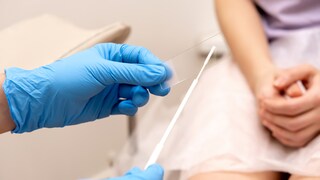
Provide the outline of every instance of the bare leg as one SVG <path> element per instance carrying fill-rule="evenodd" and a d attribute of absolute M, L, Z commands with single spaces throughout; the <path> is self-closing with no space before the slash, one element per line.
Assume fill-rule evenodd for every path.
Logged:
<path fill-rule="evenodd" d="M 228 172 L 210 172 L 208 173 L 203 173 L 192 176 L 189 180 L 233 180 L 280 180 L 281 178 L 281 173 L 275 172 L 264 172 L 252 173 L 248 173 Z"/>
<path fill-rule="evenodd" d="M 320 177 L 308 177 L 304 176 L 292 175 L 289 180 L 320 180 Z"/>

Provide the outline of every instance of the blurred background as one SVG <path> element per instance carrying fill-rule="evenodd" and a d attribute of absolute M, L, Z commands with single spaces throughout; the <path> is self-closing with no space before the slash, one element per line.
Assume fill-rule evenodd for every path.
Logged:
<path fill-rule="evenodd" d="M 218 31 L 212 0 L 203 0 L 199 1 L 191 0 L 164 0 L 158 1 L 140 0 L 43 0 L 0 0 L 0 32 L 17 23 L 44 14 L 51 14 L 63 19 L 83 29 L 97 29 L 115 22 L 123 22 L 133 28 L 126 43 L 145 46 L 162 59 L 168 59 L 193 46 L 203 37 Z M 93 176 L 107 168 L 114 157 L 119 151 L 128 137 L 128 128 L 127 117 L 121 116 L 116 116 L 111 118 L 77 126 L 60 129 L 46 129 L 23 135 L 13 135 L 9 133 L 0 135 L 0 179 L 7 180 L 44 180 L 68 180 Z M 143 108 L 140 113 L 147 110 Z M 38 53 L 34 51 L 29 53 Z"/>

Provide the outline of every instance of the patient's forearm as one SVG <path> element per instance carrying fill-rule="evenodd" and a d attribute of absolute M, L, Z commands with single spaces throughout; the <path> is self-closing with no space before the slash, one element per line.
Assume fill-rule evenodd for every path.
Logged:
<path fill-rule="evenodd" d="M 0 88 L 0 134 L 6 132 L 13 130 L 15 128 L 15 124 L 12 119 L 10 115 L 10 113 L 7 100 L 2 87 L 3 83 L 5 79 L 5 75 L 3 74 L 4 73 L 0 74 L 0 83 L 1 87 Z"/>
<path fill-rule="evenodd" d="M 220 25 L 226 39 L 231 50 L 233 56 L 235 60 L 239 65 L 251 87 L 254 91 L 254 89 L 259 77 L 263 75 L 268 70 L 273 68 L 269 51 L 267 39 L 264 33 L 261 21 L 259 15 L 253 2 L 249 0 L 216 0 L 216 9 Z"/>

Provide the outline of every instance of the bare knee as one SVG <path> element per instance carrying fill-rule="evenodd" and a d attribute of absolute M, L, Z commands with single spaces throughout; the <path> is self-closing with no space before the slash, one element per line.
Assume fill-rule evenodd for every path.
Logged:
<path fill-rule="evenodd" d="M 229 172 L 210 172 L 206 173 L 201 173 L 193 176 L 188 180 L 210 180 L 214 179 L 233 180 L 235 179 L 240 180 L 280 180 L 281 178 L 281 177 L 280 173 L 274 172 L 265 172 L 251 173 L 247 173 Z"/>
<path fill-rule="evenodd" d="M 292 175 L 289 180 L 320 180 L 320 177 L 309 177 L 296 175 Z"/>

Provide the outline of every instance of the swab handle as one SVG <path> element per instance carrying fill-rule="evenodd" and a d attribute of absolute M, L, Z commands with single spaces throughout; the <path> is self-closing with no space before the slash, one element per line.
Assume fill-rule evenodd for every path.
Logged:
<path fill-rule="evenodd" d="M 161 146 L 161 144 L 157 144 L 157 145 L 149 159 L 144 169 L 146 170 L 150 165 L 154 164 L 157 160 L 163 147 L 163 143 Z"/>
<path fill-rule="evenodd" d="M 197 76 L 193 81 L 182 101 L 179 106 L 175 114 L 165 132 L 160 141 L 157 145 L 152 153 L 152 154 L 149 159 L 146 166 L 145 165 L 145 169 L 152 164 L 156 162 L 161 152 L 166 141 L 174 127 L 183 110 L 187 103 L 193 91 L 198 83 L 199 80 L 201 75 L 209 61 L 215 50 L 215 46 L 212 46 L 211 50 L 206 59 L 203 65 L 203 66 Z"/>

